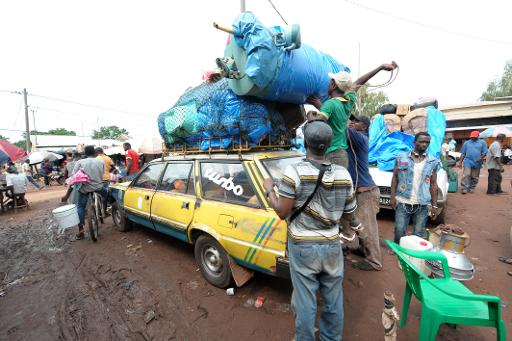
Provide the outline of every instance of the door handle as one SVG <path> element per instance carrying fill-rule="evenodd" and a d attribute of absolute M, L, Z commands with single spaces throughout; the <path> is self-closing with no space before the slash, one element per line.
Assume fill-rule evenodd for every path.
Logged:
<path fill-rule="evenodd" d="M 150 198 L 150 196 L 149 195 L 145 195 L 145 200 L 149 200 Z"/>
<path fill-rule="evenodd" d="M 189 207 L 190 203 L 188 202 L 183 202 L 181 208 L 182 209 L 189 209 Z"/>

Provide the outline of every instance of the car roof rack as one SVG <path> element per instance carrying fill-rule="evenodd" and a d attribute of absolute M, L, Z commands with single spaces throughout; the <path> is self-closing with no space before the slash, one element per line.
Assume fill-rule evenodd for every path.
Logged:
<path fill-rule="evenodd" d="M 224 136 L 217 136 L 199 139 L 188 145 L 184 140 L 182 143 L 174 143 L 166 146 L 163 151 L 164 154 L 182 154 L 186 155 L 223 153 L 232 154 L 234 153 L 239 154 L 250 152 L 256 152 L 276 150 L 290 150 L 292 146 L 289 135 L 285 133 L 283 133 L 273 137 L 270 135 L 255 145 L 249 144 L 248 139 L 244 138 L 241 134 L 231 136 L 231 142 L 228 147 L 224 148 L 222 146 L 223 140 L 229 137 Z M 205 150 L 200 147 L 205 141 L 209 147 Z M 212 144 L 219 145 L 216 147 L 212 147 Z"/>

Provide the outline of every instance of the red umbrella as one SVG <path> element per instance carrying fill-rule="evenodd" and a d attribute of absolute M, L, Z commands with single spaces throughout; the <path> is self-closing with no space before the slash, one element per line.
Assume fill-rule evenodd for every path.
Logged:
<path fill-rule="evenodd" d="M 0 140 L 0 164 L 7 163 L 9 158 L 11 161 L 15 161 L 20 159 L 26 156 L 27 154 L 24 150 L 10 143 L 5 140 Z"/>

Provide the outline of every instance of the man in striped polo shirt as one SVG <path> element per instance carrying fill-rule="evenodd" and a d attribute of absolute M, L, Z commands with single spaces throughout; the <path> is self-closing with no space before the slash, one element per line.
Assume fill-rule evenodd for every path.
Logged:
<path fill-rule="evenodd" d="M 304 160 L 286 168 L 279 189 L 279 198 L 273 190 L 274 184 L 271 179 L 267 179 L 264 184 L 270 202 L 281 219 L 288 218 L 292 212 L 302 207 L 315 189 L 321 168 L 326 169 L 320 184 L 311 200 L 304 209 L 288 226 L 288 250 L 291 277 L 293 286 L 292 305 L 295 316 L 295 340 L 315 340 L 314 329 L 317 308 L 316 293 L 319 289 L 324 301 L 319 326 L 320 340 L 341 340 L 343 327 L 343 293 L 342 289 L 343 271 L 343 254 L 340 242 L 339 220 L 342 216 L 355 224 L 352 213 L 357 209 L 351 178 L 347 170 L 341 166 L 326 162 L 325 153 L 332 140 L 332 130 L 325 121 L 313 121 L 307 123 L 304 128 L 305 145 L 307 154 Z"/>

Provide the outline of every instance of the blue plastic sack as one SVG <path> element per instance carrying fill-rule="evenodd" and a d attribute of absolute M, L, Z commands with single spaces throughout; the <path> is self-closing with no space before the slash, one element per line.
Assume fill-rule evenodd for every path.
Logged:
<path fill-rule="evenodd" d="M 383 114 L 378 114 L 372 119 L 369 130 L 369 163 L 377 163 L 379 170 L 389 171 L 393 170 L 396 157 L 401 153 L 408 152 L 414 148 L 414 136 L 397 131 L 388 134 Z M 441 155 L 441 148 L 445 134 L 446 128 L 446 123 L 445 114 L 432 106 L 426 107 L 427 113 L 427 128 L 431 138 L 427 152 L 439 159 Z"/>
<path fill-rule="evenodd" d="M 431 136 L 430 144 L 428 150 L 427 148 L 428 153 L 434 156 L 438 159 L 441 159 L 441 154 L 442 146 L 446 130 L 446 121 L 445 114 L 431 105 L 425 109 L 427 109 L 427 126 L 428 132 Z"/>
<path fill-rule="evenodd" d="M 277 47 L 273 40 L 274 35 L 281 31 L 281 27 L 267 28 L 250 12 L 244 12 L 237 17 L 233 23 L 234 35 L 237 45 L 245 50 L 247 57 L 245 65 L 237 65 L 252 81 L 262 91 L 254 95 L 267 100 L 298 104 L 303 104 L 308 96 L 315 95 L 323 101 L 328 98 L 327 89 L 329 81 L 328 72 L 335 73 L 341 71 L 351 72 L 349 68 L 338 62 L 332 57 L 304 44 L 300 48 L 286 51 L 282 46 Z"/>

